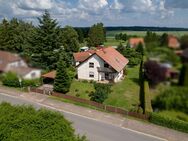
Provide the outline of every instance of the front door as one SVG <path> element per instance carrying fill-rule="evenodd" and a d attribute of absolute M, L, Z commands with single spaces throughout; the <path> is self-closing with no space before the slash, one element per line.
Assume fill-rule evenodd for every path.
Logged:
<path fill-rule="evenodd" d="M 108 80 L 109 78 L 109 73 L 105 73 L 105 79 Z"/>

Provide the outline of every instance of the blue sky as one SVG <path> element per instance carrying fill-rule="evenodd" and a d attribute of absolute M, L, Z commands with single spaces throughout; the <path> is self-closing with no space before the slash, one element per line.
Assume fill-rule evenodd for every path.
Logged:
<path fill-rule="evenodd" d="M 0 0 L 0 20 L 4 18 L 9 18 L 16 17 L 27 21 L 31 21 L 35 24 L 37 24 L 37 17 L 41 16 L 45 9 L 49 10 L 53 18 L 57 19 L 57 20 L 61 26 L 67 25 L 76 26 L 90 26 L 97 22 L 103 22 L 105 26 L 152 26 L 175 27 L 184 27 L 188 28 L 188 0 Z"/>

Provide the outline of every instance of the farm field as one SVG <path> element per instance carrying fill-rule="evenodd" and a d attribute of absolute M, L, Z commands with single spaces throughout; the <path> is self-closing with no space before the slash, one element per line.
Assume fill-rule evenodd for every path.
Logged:
<path fill-rule="evenodd" d="M 127 31 L 123 30 L 121 31 L 107 31 L 107 32 L 106 36 L 109 37 L 113 37 L 117 34 L 122 33 L 126 33 L 128 35 L 133 35 L 142 36 L 140 37 L 145 36 L 146 32 L 147 31 Z M 164 33 L 172 34 L 178 37 L 179 37 L 185 34 L 188 34 L 188 31 L 153 31 L 159 35 L 162 35 Z"/>
<path fill-rule="evenodd" d="M 104 46 L 117 46 L 121 43 L 124 45 L 126 45 L 127 42 L 122 40 L 115 40 L 115 38 L 111 37 L 112 38 L 108 37 L 106 39 L 106 43 L 105 41 Z"/>

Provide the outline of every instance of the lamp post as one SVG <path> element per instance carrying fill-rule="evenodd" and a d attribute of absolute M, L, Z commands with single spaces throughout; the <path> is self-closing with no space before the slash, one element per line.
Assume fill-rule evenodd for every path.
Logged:
<path fill-rule="evenodd" d="M 21 90 L 22 90 L 22 79 L 23 78 L 19 77 L 19 82 Z"/>

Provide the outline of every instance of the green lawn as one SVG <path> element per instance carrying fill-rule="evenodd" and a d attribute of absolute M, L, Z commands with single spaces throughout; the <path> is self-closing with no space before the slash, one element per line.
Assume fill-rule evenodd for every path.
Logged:
<path fill-rule="evenodd" d="M 127 109 L 129 109 L 133 108 L 133 106 L 139 103 L 139 87 L 137 83 L 138 83 L 138 75 L 139 67 L 136 67 L 132 68 L 128 68 L 128 74 L 123 81 L 119 82 L 120 83 L 113 84 L 112 89 L 112 93 L 110 94 L 108 99 L 104 102 L 105 104 L 119 107 Z M 76 96 L 76 95 L 80 97 L 80 98 L 84 98 L 89 99 L 89 96 L 88 96 L 91 91 L 94 91 L 93 84 L 88 82 L 74 80 L 71 86 L 70 91 L 68 94 L 71 95 Z"/>
<path fill-rule="evenodd" d="M 81 98 L 89 99 L 89 94 L 91 91 L 95 91 L 94 90 L 93 84 L 86 81 L 82 81 L 74 80 L 71 85 L 70 92 L 69 90 L 68 94 L 73 96 L 77 96 Z"/>
<path fill-rule="evenodd" d="M 159 115 L 165 116 L 171 118 L 173 118 L 181 120 L 188 122 L 188 114 L 178 111 L 161 111 L 160 110 Z"/>

